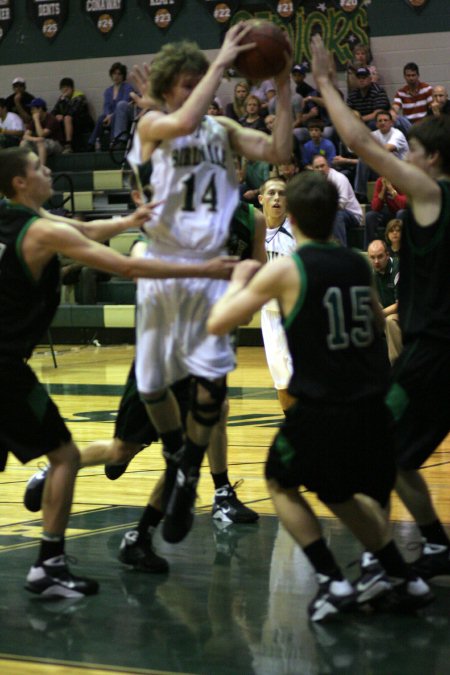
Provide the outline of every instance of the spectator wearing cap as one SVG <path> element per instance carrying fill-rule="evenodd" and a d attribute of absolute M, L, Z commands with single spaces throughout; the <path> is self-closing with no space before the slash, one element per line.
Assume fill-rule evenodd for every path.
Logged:
<path fill-rule="evenodd" d="M 307 67 L 301 64 L 295 64 L 292 68 L 291 73 L 293 81 L 295 85 L 295 89 L 296 93 L 300 95 L 303 99 L 311 95 L 315 91 L 313 87 L 304 81 L 307 73 Z"/>
<path fill-rule="evenodd" d="M 372 62 L 372 57 L 370 48 L 367 44 L 357 43 L 352 49 L 352 60 L 347 65 L 347 85 L 348 91 L 358 88 L 357 78 L 356 77 L 356 71 L 358 68 L 365 67 L 370 71 L 371 79 L 373 83 L 379 83 L 379 77 L 376 66 Z"/>
<path fill-rule="evenodd" d="M 12 82 L 13 93 L 6 98 L 6 102 L 8 110 L 18 115 L 22 119 L 25 124 L 31 121 L 30 107 L 31 101 L 35 98 L 33 95 L 26 91 L 26 83 L 23 77 L 15 77 Z"/>
<path fill-rule="evenodd" d="M 376 129 L 375 120 L 376 116 L 379 111 L 389 110 L 390 104 L 387 94 L 383 87 L 372 82 L 370 70 L 366 67 L 361 67 L 356 70 L 357 89 L 350 91 L 347 97 L 347 103 L 350 108 L 357 112 L 364 123 L 372 129 Z"/>
<path fill-rule="evenodd" d="M 404 66 L 403 72 L 406 85 L 396 92 L 393 102 L 393 106 L 397 112 L 403 115 L 414 125 L 425 117 L 429 106 L 433 100 L 432 96 L 433 90 L 432 86 L 424 82 L 420 82 L 420 75 L 418 65 L 411 61 Z"/>
<path fill-rule="evenodd" d="M 15 113 L 9 112 L 7 108 L 6 99 L 0 97 L 0 148 L 5 148 L 18 146 L 23 135 L 24 131 L 24 124 L 21 118 Z"/>
<path fill-rule="evenodd" d="M 44 99 L 40 98 L 35 98 L 30 103 L 32 120 L 27 126 L 21 145 L 25 146 L 37 153 L 42 164 L 46 164 L 48 155 L 58 154 L 62 151 L 63 135 L 62 129 L 56 117 L 47 112 L 47 105 Z"/>

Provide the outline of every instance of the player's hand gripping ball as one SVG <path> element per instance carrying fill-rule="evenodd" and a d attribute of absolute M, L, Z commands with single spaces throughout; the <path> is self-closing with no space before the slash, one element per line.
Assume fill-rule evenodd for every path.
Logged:
<path fill-rule="evenodd" d="M 264 80 L 277 75 L 284 69 L 286 58 L 285 52 L 291 53 L 291 47 L 283 30 L 274 23 L 263 20 L 256 19 L 248 22 L 251 27 L 239 44 L 257 43 L 254 48 L 239 54 L 234 65 L 241 75 L 251 80 Z"/>

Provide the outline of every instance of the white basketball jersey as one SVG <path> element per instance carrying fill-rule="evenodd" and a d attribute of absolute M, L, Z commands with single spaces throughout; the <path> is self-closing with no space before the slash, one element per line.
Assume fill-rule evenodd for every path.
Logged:
<path fill-rule="evenodd" d="M 235 168 L 227 131 L 213 117 L 205 116 L 200 125 L 193 134 L 162 141 L 153 152 L 151 159 L 153 167 L 150 182 L 154 201 L 162 203 L 155 211 L 151 220 L 145 224 L 145 229 L 150 237 L 152 250 L 189 257 L 200 257 L 213 255 L 222 252 L 229 235 L 229 228 L 232 216 L 238 204 L 239 196 Z M 136 158 L 137 146 L 133 147 L 133 159 Z"/>
<path fill-rule="evenodd" d="M 278 257 L 290 255 L 296 248 L 296 241 L 289 220 L 286 218 L 282 225 L 277 228 L 269 229 L 266 230 L 265 242 L 265 246 L 267 257 L 269 261 Z"/>
<path fill-rule="evenodd" d="M 268 262 L 280 256 L 289 256 L 297 247 L 296 241 L 289 220 L 286 218 L 282 225 L 276 228 L 266 230 L 265 242 L 265 246 Z M 264 309 L 271 311 L 279 312 L 278 302 L 275 300 L 271 300 L 264 305 Z"/>

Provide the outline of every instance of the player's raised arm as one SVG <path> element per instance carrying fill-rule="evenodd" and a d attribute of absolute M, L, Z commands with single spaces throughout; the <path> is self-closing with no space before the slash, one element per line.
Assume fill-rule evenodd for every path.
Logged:
<path fill-rule="evenodd" d="M 316 83 L 320 91 L 338 134 L 347 145 L 379 174 L 385 176 L 409 197 L 413 207 L 414 214 L 419 223 L 423 225 L 431 224 L 439 214 L 440 206 L 440 192 L 439 188 L 431 176 L 424 170 L 408 161 L 400 160 L 380 146 L 372 137 L 368 128 L 360 121 L 356 119 L 354 115 L 346 105 L 337 91 L 333 83 L 334 67 L 332 56 L 324 46 L 322 39 L 319 35 L 315 35 L 312 40 L 312 69 Z M 427 162 L 432 162 L 433 158 L 429 157 Z M 411 152 L 415 151 L 413 142 Z"/>
<path fill-rule="evenodd" d="M 218 118 L 221 123 L 228 128 L 232 146 L 237 153 L 253 160 L 259 160 L 278 164 L 288 161 L 291 156 L 293 144 L 290 75 L 292 64 L 292 59 L 287 47 L 285 54 L 285 65 L 280 74 L 274 77 L 277 89 L 277 102 L 275 123 L 271 135 L 255 130 L 246 128 L 228 118 Z"/>

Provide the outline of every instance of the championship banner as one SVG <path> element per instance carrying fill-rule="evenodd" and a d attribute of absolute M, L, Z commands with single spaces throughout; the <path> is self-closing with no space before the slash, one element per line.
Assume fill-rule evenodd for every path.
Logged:
<path fill-rule="evenodd" d="M 217 22 L 223 26 L 226 26 L 231 20 L 239 4 L 239 0 L 200 0 L 200 2 Z"/>
<path fill-rule="evenodd" d="M 183 0 L 140 0 L 140 4 L 145 11 L 147 11 L 150 16 L 153 23 L 160 29 L 165 30 L 171 26 L 183 4 Z"/>
<path fill-rule="evenodd" d="M 419 12 L 424 8 L 428 1 L 429 0 L 405 0 L 409 7 L 413 8 L 414 9 Z"/>
<path fill-rule="evenodd" d="M 87 14 L 93 22 L 97 29 L 104 37 L 108 37 L 114 29 L 121 18 L 124 11 L 125 0 L 82 0 L 81 3 L 82 12 Z"/>
<path fill-rule="evenodd" d="M 295 11 L 293 17 L 286 22 L 286 17 L 281 17 L 275 6 L 275 0 L 269 2 L 247 7 L 241 4 L 239 8 L 232 17 L 232 24 L 245 20 L 256 18 L 272 21 L 285 29 L 293 47 L 293 61 L 297 64 L 303 64 L 307 69 L 311 61 L 311 38 L 317 33 L 323 36 L 325 44 L 334 54 L 337 69 L 342 71 L 346 69 L 348 63 L 352 58 L 352 47 L 358 43 L 369 44 L 369 29 L 367 11 L 366 7 L 372 0 L 300 0 L 293 3 Z"/>
<path fill-rule="evenodd" d="M 0 0 L 0 42 L 5 36 L 11 27 L 13 20 L 13 0 Z"/>
<path fill-rule="evenodd" d="M 30 20 L 38 26 L 45 38 L 52 40 L 59 34 L 68 14 L 69 4 L 69 0 L 60 0 L 57 2 L 48 2 L 45 0 L 27 0 L 27 9 Z"/>

